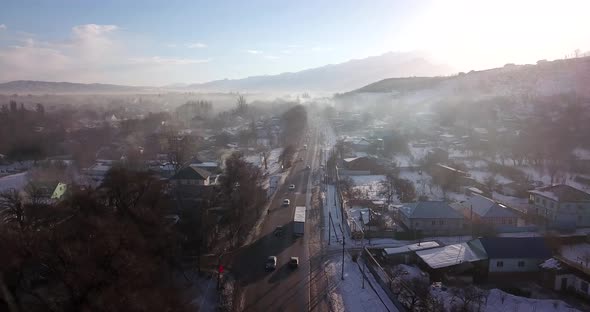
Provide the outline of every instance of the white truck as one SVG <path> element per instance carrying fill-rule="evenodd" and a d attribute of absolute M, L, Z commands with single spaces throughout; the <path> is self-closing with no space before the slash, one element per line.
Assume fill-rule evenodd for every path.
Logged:
<path fill-rule="evenodd" d="M 304 206 L 296 206 L 295 209 L 293 224 L 293 230 L 294 236 L 300 237 L 299 236 L 304 236 L 305 221 L 306 211 L 306 207 Z"/>

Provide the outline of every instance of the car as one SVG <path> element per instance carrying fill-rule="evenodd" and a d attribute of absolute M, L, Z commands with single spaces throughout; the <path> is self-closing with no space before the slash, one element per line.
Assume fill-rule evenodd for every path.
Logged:
<path fill-rule="evenodd" d="M 277 257 L 275 256 L 269 256 L 266 261 L 265 265 L 265 269 L 268 271 L 271 271 L 276 269 L 277 265 Z"/>
<path fill-rule="evenodd" d="M 291 184 L 290 186 L 289 184 L 289 190 L 292 190 L 290 191 L 295 190 L 295 184 Z"/>
<path fill-rule="evenodd" d="M 298 267 L 299 263 L 299 258 L 297 257 L 291 257 L 289 262 L 289 266 L 294 269 Z"/>
<path fill-rule="evenodd" d="M 310 167 L 309 164 L 308 166 L 307 164 L 306 169 L 308 169 L 309 171 Z"/>
<path fill-rule="evenodd" d="M 284 199 L 282 205 L 285 206 L 289 206 L 290 204 L 290 200 L 288 199 Z"/>
<path fill-rule="evenodd" d="M 282 236 L 282 235 L 284 231 L 283 226 L 277 226 L 274 231 L 274 235 L 277 236 Z"/>

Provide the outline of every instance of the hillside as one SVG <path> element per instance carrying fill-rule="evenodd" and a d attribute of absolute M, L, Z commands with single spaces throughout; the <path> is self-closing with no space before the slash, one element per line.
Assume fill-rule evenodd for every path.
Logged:
<path fill-rule="evenodd" d="M 60 82 L 30 81 L 20 80 L 4 83 L 0 83 L 0 93 L 8 94 L 9 93 L 46 94 L 75 93 L 122 93 L 147 91 L 149 88 L 104 84 L 86 84 L 80 83 Z"/>
<path fill-rule="evenodd" d="M 543 95 L 551 95 L 576 91 L 579 95 L 590 96 L 587 86 L 590 85 L 590 57 L 579 58 L 551 61 L 540 61 L 533 65 L 518 65 L 508 64 L 501 68 L 463 73 L 450 77 L 420 78 L 389 78 L 365 86 L 346 94 L 369 93 L 399 93 L 425 91 L 438 91 L 448 95 L 454 94 L 479 96 L 492 95 L 497 96 L 514 95 L 526 96 Z"/>
<path fill-rule="evenodd" d="M 329 65 L 297 72 L 265 76 L 257 76 L 240 79 L 215 81 L 199 84 L 191 84 L 188 88 L 199 91 L 220 91 L 224 92 L 231 91 L 269 92 L 276 91 L 312 91 L 339 92 L 359 88 L 374 81 L 390 77 L 437 76 L 450 74 L 454 72 L 449 66 L 435 64 L 428 60 L 427 56 L 415 52 L 407 53 L 391 53 L 350 61 L 344 63 Z"/>

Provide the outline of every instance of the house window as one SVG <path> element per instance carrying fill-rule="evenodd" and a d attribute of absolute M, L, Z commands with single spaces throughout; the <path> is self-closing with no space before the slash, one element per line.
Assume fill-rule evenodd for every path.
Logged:
<path fill-rule="evenodd" d="M 437 222 L 433 220 L 432 222 L 431 220 L 431 225 L 435 225 L 436 223 Z"/>
<path fill-rule="evenodd" d="M 439 220 L 439 225 L 444 225 L 444 220 Z"/>
<path fill-rule="evenodd" d="M 587 282 L 583 281 L 581 281 L 581 289 L 584 293 L 588 293 L 589 284 Z"/>
<path fill-rule="evenodd" d="M 551 208 L 554 208 L 555 206 L 555 202 L 551 202 Z"/>
<path fill-rule="evenodd" d="M 497 267 L 503 267 L 503 261 L 497 261 L 496 264 Z"/>
<path fill-rule="evenodd" d="M 518 261 L 518 267 L 522 268 L 523 267 L 525 266 L 525 261 Z"/>
<path fill-rule="evenodd" d="M 543 206 L 546 206 L 546 200 L 544 199 L 542 199 L 542 202 Z"/>
<path fill-rule="evenodd" d="M 537 197 L 535 197 L 535 202 L 538 203 L 540 202 L 540 199 Z"/>

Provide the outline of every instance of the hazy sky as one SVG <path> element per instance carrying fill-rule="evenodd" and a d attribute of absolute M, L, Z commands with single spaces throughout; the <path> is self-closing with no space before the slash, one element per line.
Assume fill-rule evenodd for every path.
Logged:
<path fill-rule="evenodd" d="M 590 51 L 590 0 L 531 1 L 478 1 L 474 0 L 422 1 L 352 1 L 348 0 L 320 1 L 256 1 L 150 1 L 116 1 L 0 0 L 0 81 L 23 79 L 130 84 L 137 85 L 160 85 L 179 82 L 193 82 L 295 71 L 394 51 L 427 51 L 442 63 L 446 63 L 462 71 L 500 66 L 506 63 L 532 63 L 540 59 L 561 58 L 577 49 Z"/>

